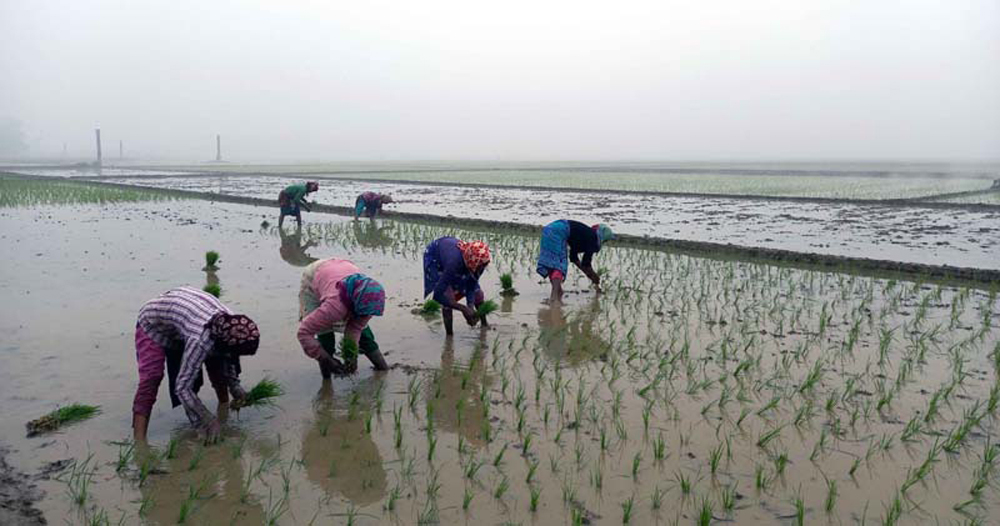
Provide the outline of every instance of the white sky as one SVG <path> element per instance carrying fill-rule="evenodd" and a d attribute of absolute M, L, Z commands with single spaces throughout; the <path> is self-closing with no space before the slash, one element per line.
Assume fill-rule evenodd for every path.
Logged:
<path fill-rule="evenodd" d="M 556 159 L 1000 159 L 1000 1 L 970 1 L 667 1 L 369 1 L 336 2 L 0 0 L 0 116 L 22 120 L 34 155 L 59 154 L 65 140 L 71 153 L 90 153 L 94 126 L 101 126 L 108 156 L 116 157 L 119 138 L 131 155 L 196 160 L 214 158 L 214 133 L 222 133 L 225 156 L 231 160 Z"/>

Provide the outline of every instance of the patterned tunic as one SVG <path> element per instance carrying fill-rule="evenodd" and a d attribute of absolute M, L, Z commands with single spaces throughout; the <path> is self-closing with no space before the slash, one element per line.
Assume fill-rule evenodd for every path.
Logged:
<path fill-rule="evenodd" d="M 190 421 L 196 425 L 211 419 L 212 415 L 195 393 L 194 386 L 205 360 L 214 354 L 214 341 L 210 333 L 209 324 L 214 316 L 221 313 L 234 314 L 213 295 L 191 287 L 182 287 L 167 291 L 144 304 L 139 312 L 137 324 L 150 338 L 168 352 L 182 351 L 182 357 L 173 392 L 181 402 Z M 239 386 L 238 373 L 234 362 L 225 359 L 224 374 L 230 390 Z"/>

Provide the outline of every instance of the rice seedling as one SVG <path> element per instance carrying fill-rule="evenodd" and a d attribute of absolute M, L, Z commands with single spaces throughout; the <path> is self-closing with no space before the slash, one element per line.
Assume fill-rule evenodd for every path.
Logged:
<path fill-rule="evenodd" d="M 827 513 L 832 513 L 835 506 L 838 495 L 837 481 L 833 479 L 827 479 L 827 491 L 824 508 Z"/>
<path fill-rule="evenodd" d="M 662 500 L 665 492 L 658 487 L 660 486 L 656 486 L 650 498 L 651 500 L 651 506 L 653 510 L 659 510 L 662 505 Z"/>
<path fill-rule="evenodd" d="M 720 443 L 713 449 L 709 453 L 709 457 L 710 471 L 712 475 L 715 475 L 722 457 L 723 449 L 723 444 Z"/>
<path fill-rule="evenodd" d="M 89 419 L 101 412 L 100 406 L 95 406 L 75 403 L 57 409 L 37 419 L 31 421 L 26 424 L 27 432 L 27 437 L 33 437 L 37 435 L 54 431 L 63 426 Z"/>
<path fill-rule="evenodd" d="M 729 514 L 734 510 L 737 498 L 737 493 L 735 487 L 731 485 L 728 485 L 721 489 L 720 498 L 720 503 L 722 510 Z"/>
<path fill-rule="evenodd" d="M 540 501 L 541 488 L 532 485 L 529 489 L 529 496 L 530 500 L 529 505 L 529 510 L 532 512 L 536 512 Z"/>
<path fill-rule="evenodd" d="M 804 517 L 805 511 L 804 502 L 800 494 L 794 498 L 793 502 L 795 509 L 795 523 L 799 526 L 804 526 Z"/>
<path fill-rule="evenodd" d="M 473 499 L 474 495 L 470 489 L 467 486 L 464 490 L 463 496 L 462 509 L 467 511 L 470 506 Z"/>
<path fill-rule="evenodd" d="M 220 260 L 220 256 L 218 252 L 213 250 L 205 252 L 205 267 L 201 270 L 210 271 L 215 271 L 219 268 L 217 264 Z"/>
<path fill-rule="evenodd" d="M 506 297 L 510 297 L 515 296 L 519 294 L 513 287 L 513 277 L 511 273 L 505 273 L 500 276 L 501 291 L 501 295 Z"/>
<path fill-rule="evenodd" d="M 390 490 L 384 507 L 386 511 L 395 511 L 396 503 L 400 497 L 402 493 L 402 489 L 397 485 Z M 467 504 L 463 506 L 463 509 L 467 509 Z M 469 500 L 471 501 L 471 497 Z"/>
<path fill-rule="evenodd" d="M 765 449 L 770 442 L 779 436 L 784 426 L 779 426 L 766 432 L 761 434 L 756 443 L 759 448 Z"/>
<path fill-rule="evenodd" d="M 687 495 L 691 493 L 692 485 L 691 479 L 682 472 L 678 471 L 675 475 L 676 480 L 680 488 L 683 495 Z"/>
<path fill-rule="evenodd" d="M 706 526 L 710 525 L 713 519 L 713 505 L 710 499 L 707 496 L 702 498 L 698 511 L 696 522 L 699 526 Z"/>
<path fill-rule="evenodd" d="M 222 290 L 220 285 L 216 283 L 206 284 L 203 288 L 204 292 L 208 293 L 217 298 L 220 298 Z"/>
<path fill-rule="evenodd" d="M 502 476 L 500 481 L 494 489 L 493 493 L 493 497 L 498 500 L 502 499 L 503 496 L 509 488 L 509 481 L 506 476 Z"/>
<path fill-rule="evenodd" d="M 272 379 L 265 377 L 250 389 L 242 400 L 238 399 L 233 401 L 231 406 L 234 410 L 238 410 L 249 407 L 258 407 L 271 406 L 275 403 L 274 399 L 284 394 L 282 386 Z"/>
<path fill-rule="evenodd" d="M 623 524 L 630 524 L 634 505 L 634 496 L 630 496 L 625 502 L 621 503 L 621 507 L 623 512 Z"/>

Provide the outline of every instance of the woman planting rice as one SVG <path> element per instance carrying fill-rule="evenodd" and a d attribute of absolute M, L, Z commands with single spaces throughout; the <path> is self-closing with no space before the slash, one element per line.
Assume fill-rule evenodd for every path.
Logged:
<path fill-rule="evenodd" d="M 260 336 L 256 324 L 247 316 L 234 313 L 214 296 L 190 287 L 182 287 L 165 292 L 144 304 L 139 313 L 136 328 L 136 353 L 140 380 L 133 403 L 133 430 L 136 441 L 145 441 L 151 412 L 166 368 L 173 407 L 183 405 L 191 424 L 201 428 L 208 442 L 217 440 L 221 431 L 221 422 L 205 406 L 196 394 L 203 382 L 201 370 L 204 365 L 220 404 L 228 403 L 230 393 L 237 401 L 247 396 L 239 383 L 240 366 L 239 357 L 256 354 Z"/>
<path fill-rule="evenodd" d="M 433 292 L 433 299 L 442 305 L 442 314 L 447 335 L 453 335 L 452 310 L 460 310 L 470 326 L 475 326 L 480 319 L 486 324 L 486 318 L 477 314 L 475 308 L 484 303 L 484 294 L 479 284 L 479 278 L 487 267 L 491 258 L 488 245 L 481 241 L 466 242 L 453 237 L 442 237 L 430 243 L 424 253 L 424 291 L 425 297 Z M 464 296 L 467 300 L 468 306 L 458 303 Z"/>
<path fill-rule="evenodd" d="M 364 212 L 370 219 L 374 219 L 382 210 L 382 205 L 394 202 L 390 195 L 367 191 L 359 195 L 356 200 L 354 215 L 355 221 Z"/>
<path fill-rule="evenodd" d="M 387 370 L 388 366 L 380 352 L 379 347 L 368 324 L 372 316 L 382 316 L 385 304 L 385 293 L 381 284 L 365 275 L 350 261 L 332 258 L 317 261 L 309 265 L 303 272 L 300 291 L 300 324 L 297 336 L 306 355 L 318 361 L 323 378 L 328 378 L 335 373 L 339 375 L 352 373 L 357 370 L 357 355 L 358 349 L 368 358 L 376 370 Z M 333 357 L 336 352 L 334 331 L 342 331 L 344 335 L 343 363 Z"/>
<path fill-rule="evenodd" d="M 279 224 L 279 230 L 282 226 L 285 215 L 296 217 L 297 225 L 301 226 L 301 216 L 300 207 L 304 207 L 307 211 L 311 211 L 309 204 L 305 201 L 305 197 L 310 193 L 317 191 L 319 187 L 318 182 L 305 182 L 307 183 L 294 184 L 287 187 L 280 192 L 278 198 L 278 202 L 280 207 Z"/>
<path fill-rule="evenodd" d="M 537 272 L 544 278 L 548 278 L 551 283 L 550 302 L 561 301 L 563 294 L 562 284 L 568 271 L 568 261 L 570 261 L 592 281 L 596 290 L 600 293 L 600 277 L 592 267 L 592 258 L 595 253 L 599 252 L 603 243 L 614 239 L 614 232 L 606 224 L 598 224 L 591 227 L 573 220 L 557 220 L 544 227 L 542 231 L 539 259 L 537 265 Z M 580 253 L 584 254 L 581 261 Z"/>

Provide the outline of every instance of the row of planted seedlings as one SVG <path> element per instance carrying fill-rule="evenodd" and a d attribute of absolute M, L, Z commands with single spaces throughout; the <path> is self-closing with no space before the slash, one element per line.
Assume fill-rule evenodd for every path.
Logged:
<path fill-rule="evenodd" d="M 668 509 L 706 521 L 740 515 L 803 521 L 808 513 L 851 514 L 857 519 L 896 523 L 906 513 L 920 520 L 983 519 L 989 511 L 987 492 L 996 449 L 986 438 L 998 403 L 996 320 L 996 292 L 678 256 L 653 251 L 608 249 L 598 257 L 608 273 L 601 305 L 569 310 L 564 326 L 493 342 L 489 355 L 494 388 L 480 393 L 482 407 L 497 407 L 483 431 L 494 459 L 459 460 L 472 474 L 489 473 L 495 501 L 509 494 L 535 512 L 546 488 L 561 487 L 567 518 L 583 520 L 590 514 L 619 510 L 624 520 L 633 518 L 644 502 L 649 510 L 662 509 L 665 498 L 677 500 Z M 426 242 L 443 233 L 484 237 L 482 233 L 398 223 L 391 253 L 417 258 Z M 491 239 L 509 269 L 531 267 L 535 248 L 531 237 L 499 236 Z M 503 456 L 513 448 L 525 459 L 524 486 L 516 492 L 516 469 L 501 470 Z M 579 346 L 594 351 L 580 359 L 570 344 L 578 334 L 599 344 Z M 332 224 L 322 234 L 350 246 L 350 233 Z M 428 489 L 422 511 L 433 513 L 440 490 Z M 431 458 L 438 442 L 432 425 L 424 424 Z M 571 474 L 560 471 L 568 458 L 581 465 Z M 462 507 L 470 506 L 477 494 L 465 487 Z M 628 473 L 605 474 L 607 459 Z M 540 475 L 538 465 L 547 458 L 550 471 Z M 567 393 L 576 395 L 578 403 L 567 408 Z M 949 464 L 943 475 L 934 470 L 942 461 Z M 950 480 L 943 491 L 939 478 Z"/>
<path fill-rule="evenodd" d="M 441 369 L 396 371 L 381 382 L 320 399 L 303 442 L 248 439 L 227 446 L 241 468 L 222 482 L 190 469 L 191 477 L 153 477 L 185 497 L 171 514 L 206 507 L 221 494 L 241 504 L 225 511 L 272 523 L 338 516 L 348 523 L 388 520 L 431 523 L 463 517 L 494 521 L 647 522 L 655 517 L 671 522 L 705 524 L 722 520 L 801 523 L 823 517 L 871 523 L 983 521 L 995 511 L 994 466 L 998 450 L 990 440 L 1000 395 L 1000 346 L 997 342 L 997 293 L 990 291 L 681 256 L 664 252 L 607 247 L 597 258 L 605 276 L 605 295 L 574 302 L 531 327 L 505 325 L 501 318 L 471 352 L 443 358 Z M 428 241 L 444 234 L 487 239 L 493 246 L 497 268 L 513 271 L 521 289 L 530 287 L 537 240 L 526 236 L 390 222 L 387 244 L 364 245 L 349 224 L 314 225 L 305 234 L 347 252 L 369 249 L 417 263 Z M 181 450 L 172 445 L 125 470 L 141 488 L 173 454 L 189 467 L 200 454 L 223 454 L 226 448 Z M 324 488 L 323 497 L 306 503 L 307 485 Z M 310 484 L 295 481 L 299 471 L 307 473 Z M 170 473 L 184 472 L 184 465 L 169 465 Z M 573 272 L 570 285 L 585 288 Z"/>

